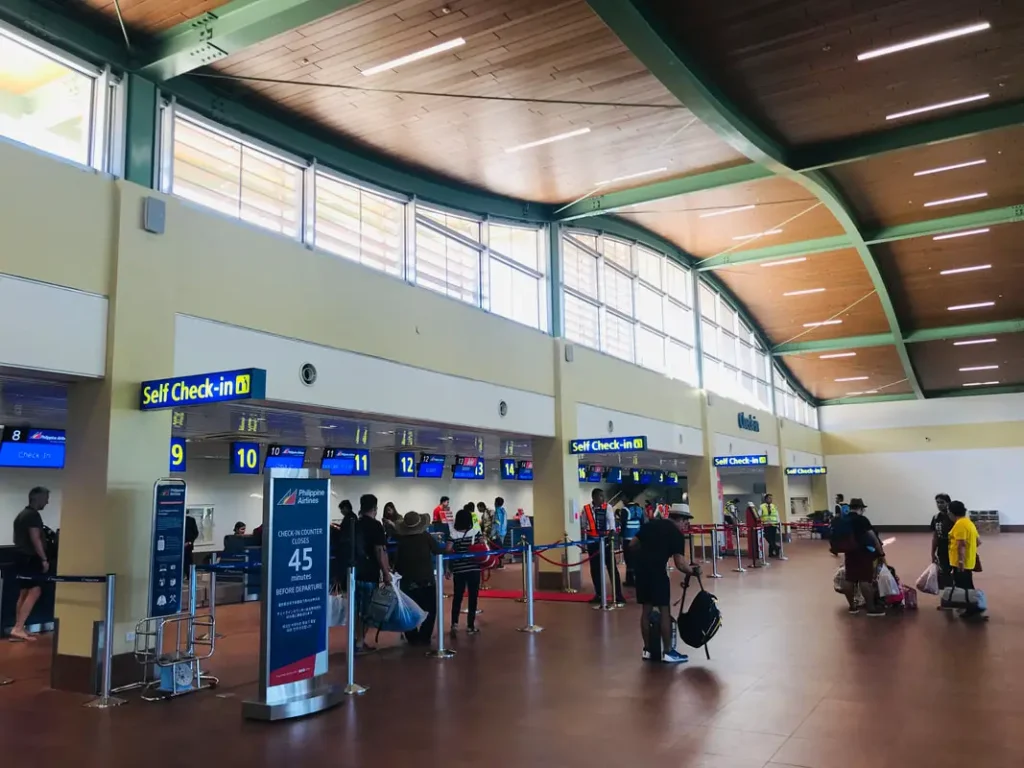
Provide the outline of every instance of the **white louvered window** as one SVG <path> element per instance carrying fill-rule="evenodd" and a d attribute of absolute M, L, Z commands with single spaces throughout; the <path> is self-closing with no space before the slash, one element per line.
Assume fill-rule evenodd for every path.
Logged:
<path fill-rule="evenodd" d="M 316 247 L 397 277 L 404 276 L 404 232 L 405 204 L 323 173 L 316 173 L 315 212 L 315 243 Z"/>

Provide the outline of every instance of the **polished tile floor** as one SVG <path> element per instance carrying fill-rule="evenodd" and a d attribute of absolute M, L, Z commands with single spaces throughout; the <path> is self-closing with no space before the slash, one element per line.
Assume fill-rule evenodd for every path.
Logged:
<path fill-rule="evenodd" d="M 547 631 L 534 636 L 517 633 L 525 608 L 510 600 L 484 600 L 480 636 L 455 638 L 458 657 L 442 663 L 398 644 L 357 660 L 357 679 L 371 691 L 333 711 L 304 721 L 269 725 L 242 721 L 239 705 L 255 691 L 257 642 L 255 605 L 221 609 L 220 628 L 225 635 L 209 668 L 223 679 L 220 689 L 161 704 L 136 701 L 110 712 L 82 709 L 83 698 L 45 689 L 48 643 L 0 646 L 0 672 L 19 679 L 0 691 L 0 756 L 17 768 L 119 766 L 142 762 L 149 768 L 175 767 L 184 759 L 255 768 L 290 765 L 391 766 L 672 766 L 680 768 L 951 768 L 1024 766 L 1024 601 L 1018 565 L 1024 555 L 1024 535 L 989 536 L 983 548 L 986 570 L 977 580 L 989 595 L 992 617 L 986 625 L 968 625 L 935 610 L 936 598 L 922 595 L 920 611 L 880 618 L 850 616 L 830 585 L 836 564 L 821 542 L 798 542 L 786 550 L 791 559 L 763 571 L 733 574 L 707 585 L 719 595 L 726 622 L 708 661 L 696 650 L 689 665 L 670 667 L 641 663 L 636 606 L 604 615 L 577 604 L 538 603 L 537 620 Z M 929 540 L 904 533 L 888 546 L 891 561 L 910 584 L 923 568 Z M 332 639 L 332 675 L 344 676 L 344 630 Z M 517 574 L 505 571 L 500 585 L 510 586 Z"/>

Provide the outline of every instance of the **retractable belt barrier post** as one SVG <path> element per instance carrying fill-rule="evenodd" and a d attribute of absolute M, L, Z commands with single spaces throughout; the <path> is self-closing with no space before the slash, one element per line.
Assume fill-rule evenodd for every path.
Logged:
<path fill-rule="evenodd" d="M 516 602 L 521 603 L 527 603 L 528 579 L 528 569 L 532 569 L 532 562 L 528 563 L 525 556 L 525 548 L 521 559 L 522 569 L 522 596 L 516 599 Z M 520 546 L 525 547 L 527 544 L 527 540 L 524 535 L 520 540 Z"/>
<path fill-rule="evenodd" d="M 114 627 L 116 576 L 110 572 L 104 579 L 106 583 L 105 593 L 103 667 L 101 683 L 101 693 L 99 697 L 85 704 L 86 707 L 103 709 L 115 707 L 124 704 L 125 700 L 111 695 L 112 663 L 114 636 Z M 99 580 L 91 577 L 55 577 L 50 580 L 95 582 Z"/>
<path fill-rule="evenodd" d="M 757 554 L 760 562 L 754 561 L 754 567 L 768 567 L 765 544 L 764 528 L 762 524 L 756 527 L 756 535 L 758 551 Z"/>
<path fill-rule="evenodd" d="M 568 554 L 570 542 L 567 532 L 563 537 L 563 548 L 561 561 L 562 565 L 562 579 L 563 583 L 562 590 L 563 594 L 576 594 L 578 591 L 571 586 L 571 580 L 569 558 Z"/>
<path fill-rule="evenodd" d="M 439 553 L 435 557 L 435 579 L 437 622 L 437 641 L 435 649 L 426 653 L 429 658 L 447 659 L 455 656 L 455 652 L 445 648 L 444 641 L 443 614 L 444 580 L 444 555 Z"/>
<path fill-rule="evenodd" d="M 355 632 L 356 616 L 356 576 L 354 567 L 350 565 L 347 569 L 347 624 L 346 685 L 342 692 L 349 696 L 364 695 L 369 688 L 356 683 L 354 678 L 355 668 L 356 642 Z"/>
<path fill-rule="evenodd" d="M 786 529 L 787 523 L 780 522 L 777 527 L 779 538 L 779 553 L 777 559 L 783 561 L 788 560 L 784 553 L 784 547 L 786 535 Z"/>
<path fill-rule="evenodd" d="M 741 532 L 740 526 L 737 524 L 734 528 L 734 534 L 735 542 L 734 544 L 736 552 L 737 566 L 732 572 L 741 573 L 747 572 L 742 563 L 742 544 L 740 536 Z"/>
<path fill-rule="evenodd" d="M 614 610 L 614 606 L 610 605 L 608 601 L 607 588 L 607 569 L 606 546 L 606 540 L 602 537 L 598 537 L 599 551 L 599 569 L 601 581 L 600 584 L 600 602 L 598 606 L 595 606 L 595 610 L 609 611 Z"/>
<path fill-rule="evenodd" d="M 718 526 L 712 524 L 711 529 L 711 559 L 712 569 L 711 578 L 722 578 L 722 575 L 718 571 L 719 550 L 718 541 Z"/>
<path fill-rule="evenodd" d="M 527 542 L 523 553 L 524 573 L 528 574 L 525 580 L 527 590 L 526 595 L 527 617 L 527 623 L 525 626 L 518 628 L 518 631 L 526 633 L 540 633 L 544 628 L 535 624 L 534 607 L 533 546 Z"/>
<path fill-rule="evenodd" d="M 216 631 L 216 599 L 217 577 L 217 570 L 215 567 L 210 569 L 209 574 L 209 612 L 211 623 L 213 627 L 214 637 L 217 639 L 223 639 L 224 635 Z M 218 555 L 215 553 L 211 555 L 211 565 L 216 566 L 218 562 Z"/>

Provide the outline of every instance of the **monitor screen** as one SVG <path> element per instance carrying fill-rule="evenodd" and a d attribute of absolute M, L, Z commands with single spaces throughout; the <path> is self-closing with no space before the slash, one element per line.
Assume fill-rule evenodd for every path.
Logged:
<path fill-rule="evenodd" d="M 302 446 L 275 445 L 268 446 L 267 453 L 264 464 L 264 469 L 282 468 L 291 469 L 298 469 L 304 465 L 306 448 Z"/>
<path fill-rule="evenodd" d="M 442 478 L 444 473 L 446 458 L 445 454 L 432 454 L 424 453 L 420 455 L 420 460 L 417 471 L 417 477 L 422 478 Z"/>
<path fill-rule="evenodd" d="M 369 451 L 365 449 L 346 449 L 326 447 L 321 462 L 321 469 L 329 471 L 331 475 L 342 476 L 366 476 L 370 475 Z"/>
<path fill-rule="evenodd" d="M 0 466 L 27 468 L 63 468 L 65 459 L 65 446 L 66 438 L 64 430 L 50 429 L 37 429 L 29 427 L 5 427 L 0 444 Z"/>
<path fill-rule="evenodd" d="M 665 474 L 664 484 L 671 486 L 679 486 L 679 476 L 677 472 L 671 471 L 666 473 Z"/>
<path fill-rule="evenodd" d="M 484 479 L 485 471 L 484 458 L 480 456 L 456 456 L 452 471 L 453 479 L 468 480 L 479 480 Z"/>
<path fill-rule="evenodd" d="M 585 481 L 591 483 L 599 483 L 603 481 L 605 468 L 603 465 L 590 465 L 587 470 Z"/>
<path fill-rule="evenodd" d="M 606 476 L 608 482 L 614 484 L 621 484 L 623 481 L 623 471 L 621 467 L 610 467 Z"/>
<path fill-rule="evenodd" d="M 518 462 L 516 478 L 522 481 L 533 481 L 533 464 L 532 460 L 522 460 Z"/>

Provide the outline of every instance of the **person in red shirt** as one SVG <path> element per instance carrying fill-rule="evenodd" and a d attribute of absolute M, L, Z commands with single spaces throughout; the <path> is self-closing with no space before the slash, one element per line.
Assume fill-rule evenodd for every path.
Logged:
<path fill-rule="evenodd" d="M 450 501 L 448 496 L 441 496 L 439 505 L 434 510 L 432 520 L 433 523 L 448 523 L 451 515 L 450 508 Z"/>

